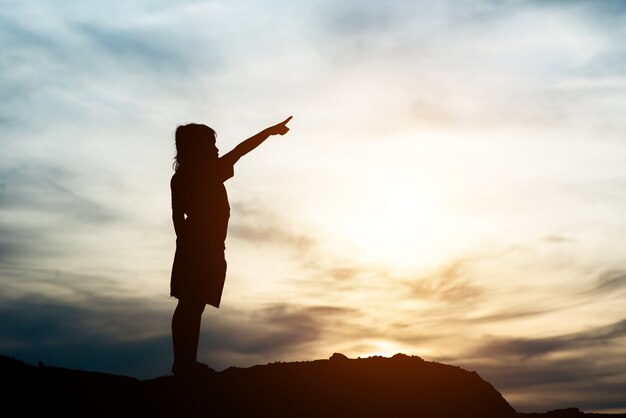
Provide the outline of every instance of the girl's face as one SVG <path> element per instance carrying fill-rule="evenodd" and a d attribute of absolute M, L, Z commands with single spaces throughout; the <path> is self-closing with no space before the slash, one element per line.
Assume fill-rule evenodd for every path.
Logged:
<path fill-rule="evenodd" d="M 217 147 L 214 139 L 210 142 L 212 142 L 212 146 L 210 148 L 210 152 L 209 150 L 210 155 L 216 159 L 219 157 L 219 151 Z"/>
<path fill-rule="evenodd" d="M 216 146 L 214 138 L 208 138 L 199 142 L 193 156 L 199 160 L 205 162 L 212 162 L 218 159 L 219 155 L 219 151 Z"/>

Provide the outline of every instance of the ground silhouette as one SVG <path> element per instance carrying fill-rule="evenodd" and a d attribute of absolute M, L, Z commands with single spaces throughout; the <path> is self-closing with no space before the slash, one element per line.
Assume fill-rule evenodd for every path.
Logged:
<path fill-rule="evenodd" d="M 397 354 L 391 358 L 375 357 L 352 359 L 336 353 L 327 360 L 283 363 L 279 362 L 245 368 L 232 367 L 220 372 L 207 372 L 192 379 L 168 376 L 147 380 L 40 365 L 33 366 L 11 357 L 0 356 L 0 368 L 4 409 L 14 412 L 14 416 L 36 416 L 40 415 L 70 417 L 279 417 L 483 417 L 559 417 L 604 416 L 600 414 L 585 414 L 574 408 L 534 414 L 517 414 L 497 390 L 476 373 L 454 366 L 425 361 L 419 357 Z M 626 417 L 626 414 L 617 414 L 610 417 Z"/>

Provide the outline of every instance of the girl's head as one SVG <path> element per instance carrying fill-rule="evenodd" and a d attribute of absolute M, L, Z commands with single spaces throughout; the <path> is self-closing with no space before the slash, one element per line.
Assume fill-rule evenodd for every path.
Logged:
<path fill-rule="evenodd" d="M 202 124 L 190 123 L 192 124 L 182 125 L 177 128 L 175 135 L 176 153 L 173 166 L 176 171 L 181 167 L 191 167 L 209 164 L 218 158 L 218 150 L 216 146 L 216 132 L 211 128 Z"/>

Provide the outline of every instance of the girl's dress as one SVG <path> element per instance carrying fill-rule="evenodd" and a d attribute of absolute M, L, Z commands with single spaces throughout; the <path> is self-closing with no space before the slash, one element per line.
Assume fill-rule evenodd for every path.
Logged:
<path fill-rule="evenodd" d="M 226 275 L 225 241 L 230 213 L 230 208 L 224 182 L 234 175 L 233 163 L 220 157 L 213 166 L 194 169 L 180 167 L 171 179 L 170 185 L 173 212 L 181 211 L 186 215 L 182 229 L 178 233 L 170 283 L 171 295 L 179 299 L 194 299 L 219 308 Z"/>

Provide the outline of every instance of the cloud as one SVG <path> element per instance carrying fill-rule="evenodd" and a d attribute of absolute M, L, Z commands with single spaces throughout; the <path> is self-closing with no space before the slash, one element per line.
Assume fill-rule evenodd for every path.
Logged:
<path fill-rule="evenodd" d="M 96 4 L 83 5 L 79 14 L 59 3 L 55 6 L 20 4 L 0 12 L 3 58 L 0 65 L 0 116 L 11 123 L 1 127 L 21 137 L 30 145 L 43 137 L 65 143 L 72 139 L 63 138 L 56 132 L 67 132 L 68 128 L 82 127 L 81 136 L 95 137 L 93 131 L 104 131 L 113 138 L 120 138 L 120 131 L 114 133 L 113 126 L 127 130 L 130 122 L 153 122 L 154 113 L 163 112 L 162 107 L 171 106 L 179 100 L 186 108 L 193 96 L 207 96 L 198 92 L 207 86 L 197 81 L 222 70 L 222 53 L 216 42 L 208 38 L 218 30 L 207 25 L 197 12 L 208 10 L 180 7 L 175 11 L 173 6 L 165 4 L 146 10 L 146 5 L 141 2 L 131 5 L 111 5 L 104 10 Z M 90 125 L 90 135 L 84 135 L 86 125 Z"/>
<path fill-rule="evenodd" d="M 589 347 L 605 347 L 611 344 L 618 344 L 626 333 L 626 319 L 613 323 L 574 333 L 540 338 L 511 338 L 495 339 L 481 346 L 478 350 L 474 352 L 476 356 L 483 358 L 489 358 L 508 359 L 512 358 L 525 359 L 541 356 L 545 356 L 559 351 L 576 350 Z"/>
<path fill-rule="evenodd" d="M 626 402 L 617 394 L 626 388 L 625 356 L 626 352 L 622 344 L 626 331 L 626 318 L 609 324 L 573 333 L 537 338 L 486 338 L 477 349 L 468 351 L 465 359 L 456 359 L 457 364 L 477 370 L 485 378 L 493 384 L 512 402 L 514 407 L 527 411 L 538 411 L 560 407 L 575 406 L 587 411 L 626 407 Z"/>
<path fill-rule="evenodd" d="M 528 3 L 534 5 L 542 5 L 547 4 L 553 6 L 565 8 L 572 7 L 578 7 L 583 6 L 588 10 L 604 16 L 608 16 L 623 17 L 619 15 L 626 14 L 626 6 L 623 2 L 616 0 L 599 0 L 592 2 L 588 2 L 584 0 L 549 0 L 545 1 L 539 0 L 529 0 Z"/>
<path fill-rule="evenodd" d="M 601 274 L 597 280 L 594 287 L 584 292 L 583 295 L 588 296 L 592 296 L 607 295 L 612 296 L 622 291 L 626 286 L 626 271 L 622 270 L 610 270 Z"/>
<path fill-rule="evenodd" d="M 0 352 L 32 362 L 41 360 L 48 364 L 144 377 L 168 373 L 171 359 L 170 321 L 176 299 L 137 297 L 127 291 L 125 283 L 104 277 L 42 269 L 19 270 L 1 269 L 0 283 L 5 290 L 0 301 L 0 315 L 5 323 L 0 338 Z M 227 307 L 217 311 L 210 307 L 205 311 L 199 355 L 217 369 L 235 365 L 245 366 L 289 358 L 308 359 L 312 346 L 325 343 L 328 330 L 359 313 L 356 309 L 340 306 L 280 303 L 267 305 L 253 312 L 239 307 Z"/>
<path fill-rule="evenodd" d="M 455 318 L 451 318 L 448 320 L 449 324 L 494 324 L 494 323 L 524 319 L 540 316 L 559 311 L 564 309 L 564 307 L 542 308 L 529 308 L 525 306 L 521 307 L 508 306 L 503 310 L 497 310 L 493 313 L 476 316 L 469 315 L 461 315 Z"/>
<path fill-rule="evenodd" d="M 73 14 L 71 9 L 42 5 L 40 9 L 26 5 L 18 5 L 15 9 L 2 11 L 0 19 L 3 23 L 1 30 L 8 36 L 6 45 L 14 52 L 18 52 L 20 47 L 25 49 L 24 54 L 16 54 L 14 58 L 37 58 L 27 51 L 35 50 L 38 55 L 83 75 L 93 72 L 117 76 L 120 70 L 142 69 L 147 71 L 148 75 L 163 71 L 174 71 L 179 74 L 189 67 L 190 60 L 198 58 L 190 53 L 194 49 L 180 47 L 192 44 L 202 33 L 192 36 L 186 31 L 182 31 L 175 23 L 185 16 L 168 7 L 154 9 L 147 11 L 140 5 L 117 5 L 104 12 L 98 7 L 85 6 L 81 14 Z M 212 49 L 205 41 L 203 55 Z M 98 63 L 106 64 L 106 68 L 98 68 Z M 112 64 L 121 64 L 113 72 Z M 169 19 L 162 19 L 169 12 Z M 40 14 L 46 15 L 44 20 Z"/>
<path fill-rule="evenodd" d="M 170 344 L 166 331 L 168 323 L 163 312 L 154 308 L 154 302 L 135 298 L 114 298 L 92 295 L 70 298 L 47 297 L 31 295 L 0 301 L 0 314 L 5 322 L 0 337 L 0 349 L 2 353 L 12 355 L 30 362 L 41 360 L 48 364 L 76 368 L 147 377 L 153 374 L 166 373 Z"/>
<path fill-rule="evenodd" d="M 36 258 L 43 257 L 60 253 L 60 249 L 55 247 L 45 240 L 45 234 L 41 229 L 11 226 L 0 224 L 0 262 L 10 265 L 14 264 L 18 260 L 22 260 L 26 257 Z"/>
<path fill-rule="evenodd" d="M 81 23 L 75 25 L 75 29 L 92 43 L 94 48 L 99 48 L 104 54 L 109 56 L 119 63 L 129 68 L 150 69 L 151 73 L 158 70 L 174 71 L 178 76 L 185 76 L 190 63 L 174 48 L 157 28 L 150 30 L 144 30 L 140 28 L 105 26 L 105 24 Z M 94 57 L 99 55 L 102 60 L 101 54 L 93 53 Z"/>
<path fill-rule="evenodd" d="M 619 359 L 625 353 L 617 353 L 601 362 L 595 359 L 587 353 L 578 353 L 568 358 L 545 360 L 538 359 L 518 362 L 462 363 L 463 367 L 477 370 L 480 375 L 496 387 L 518 412 L 536 412 L 559 408 L 576 407 L 588 412 L 612 409 L 623 409 L 626 405 L 621 395 L 626 390 L 625 375 L 619 371 L 625 366 Z"/>
<path fill-rule="evenodd" d="M 89 234 L 101 227 L 109 227 L 125 218 L 117 209 L 88 196 L 89 191 L 84 187 L 83 176 L 71 169 L 52 164 L 28 162 L 0 169 L 0 182 L 4 185 L 0 190 L 0 210 L 3 214 L 0 224 L 0 259 L 8 265 L 25 262 L 36 266 L 38 260 L 53 256 L 62 257 L 77 249 L 75 242 L 70 242 L 68 238 L 77 237 L 83 238 L 83 234 Z"/>
<path fill-rule="evenodd" d="M 168 373 L 172 357 L 169 321 L 173 307 L 162 305 L 155 308 L 153 301 L 143 299 L 99 297 L 77 301 L 65 301 L 27 297 L 0 303 L 0 312 L 6 324 L 0 337 L 0 349 L 3 354 L 12 355 L 30 362 L 41 360 L 48 364 L 145 377 Z M 270 306 L 255 312 L 230 311 L 220 316 L 211 311 L 205 312 L 199 355 L 200 359 L 209 363 L 213 367 L 245 366 L 289 358 L 307 359 L 308 351 L 300 350 L 308 344 L 318 343 L 329 321 L 341 316 L 354 314 L 352 310 L 338 307 L 316 306 L 307 307 L 283 304 Z"/>
<path fill-rule="evenodd" d="M 24 163 L 0 171 L 0 180 L 6 185 L 0 192 L 0 209 L 15 212 L 37 212 L 65 217 L 69 220 L 74 220 L 89 223 L 105 223 L 118 219 L 117 213 L 112 209 L 85 196 L 79 181 L 83 176 L 69 168 L 43 163 Z"/>
<path fill-rule="evenodd" d="M 330 322 L 341 317 L 353 315 L 358 312 L 354 309 L 336 306 L 304 306 L 295 304 L 279 303 L 266 306 L 257 311 L 246 313 L 246 319 L 238 324 L 230 323 L 230 327 L 221 327 L 216 330 L 210 330 L 206 332 L 209 342 L 206 349 L 222 350 L 227 349 L 232 352 L 266 358 L 279 357 L 286 355 L 297 355 L 300 347 L 310 343 L 319 342 L 320 337 Z"/>
<path fill-rule="evenodd" d="M 563 244 L 575 242 L 575 240 L 571 238 L 564 236 L 556 234 L 552 234 L 545 237 L 543 239 L 544 242 L 555 244 Z"/>
<path fill-rule="evenodd" d="M 346 35 L 370 35 L 376 31 L 383 31 L 399 24 L 398 20 L 402 20 L 408 18 L 407 5 L 410 9 L 413 2 L 403 1 L 397 1 L 389 2 L 384 5 L 378 2 L 370 1 L 359 2 L 358 8 L 350 1 L 338 3 L 326 4 L 321 12 L 325 18 L 328 29 Z"/>
<path fill-rule="evenodd" d="M 229 225 L 229 236 L 245 241 L 253 243 L 261 243 L 277 245 L 285 247 L 294 248 L 299 252 L 303 254 L 316 245 L 316 240 L 310 235 L 303 233 L 299 230 L 289 223 L 290 219 L 279 215 L 268 207 L 258 202 L 244 201 L 231 202 L 231 209 L 234 213 L 231 221 Z"/>
<path fill-rule="evenodd" d="M 483 290 L 477 285 L 473 283 L 471 279 L 464 271 L 468 260 L 463 260 L 449 263 L 438 275 L 424 279 L 418 279 L 405 282 L 411 291 L 410 295 L 419 299 L 438 299 L 447 303 L 459 303 L 466 304 L 471 303 L 481 296 Z"/>
<path fill-rule="evenodd" d="M 385 123 L 386 132 L 398 125 L 429 126 L 441 129 L 461 128 L 484 131 L 485 127 L 527 129 L 531 126 L 558 126 L 596 122 L 587 128 L 593 129 L 622 126 L 623 101 L 619 97 L 624 55 L 623 45 L 614 42 L 622 32 L 614 33 L 614 29 L 621 26 L 619 21 L 606 22 L 615 6 L 604 2 L 571 5 L 566 2 L 547 5 L 542 1 L 479 1 L 466 4 L 450 1 L 436 3 L 400 1 L 385 3 L 385 11 L 379 12 L 376 2 L 343 3 L 338 7 L 325 6 L 321 20 L 328 31 L 324 35 L 337 41 L 328 50 L 327 57 L 340 68 L 346 68 L 355 77 L 367 77 L 377 73 L 384 81 L 386 96 L 367 84 L 368 93 L 380 101 L 393 101 L 393 113 L 388 115 L 381 109 L 371 109 L 376 118 L 363 117 L 365 125 L 370 118 L 378 124 Z M 615 75 L 613 88 L 576 88 L 566 87 L 570 81 L 602 78 L 610 74 Z M 534 31 L 526 31 L 531 24 Z"/>

